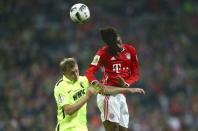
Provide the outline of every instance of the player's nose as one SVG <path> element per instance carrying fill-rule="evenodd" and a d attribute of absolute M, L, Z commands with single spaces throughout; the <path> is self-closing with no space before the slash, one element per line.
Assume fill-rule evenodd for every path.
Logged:
<path fill-rule="evenodd" d="M 74 74 L 78 73 L 78 69 L 73 69 L 72 72 Z"/>

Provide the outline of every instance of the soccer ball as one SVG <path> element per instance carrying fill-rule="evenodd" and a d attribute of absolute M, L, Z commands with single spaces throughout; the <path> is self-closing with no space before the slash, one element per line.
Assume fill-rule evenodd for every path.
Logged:
<path fill-rule="evenodd" d="M 84 22 L 90 18 L 90 11 L 88 7 L 84 4 L 80 3 L 76 3 L 78 4 L 75 4 L 71 7 L 70 12 L 70 17 L 73 22 L 78 23 L 80 24 Z"/>

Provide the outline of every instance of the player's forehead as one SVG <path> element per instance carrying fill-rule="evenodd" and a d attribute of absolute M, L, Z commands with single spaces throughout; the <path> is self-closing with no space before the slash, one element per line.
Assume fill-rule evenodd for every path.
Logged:
<path fill-rule="evenodd" d="M 69 68 L 75 68 L 77 64 L 73 62 L 69 64 L 66 66 Z"/>

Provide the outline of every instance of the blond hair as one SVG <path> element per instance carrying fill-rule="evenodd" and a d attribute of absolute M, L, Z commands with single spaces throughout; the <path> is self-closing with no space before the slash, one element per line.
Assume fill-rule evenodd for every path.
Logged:
<path fill-rule="evenodd" d="M 63 72 L 64 72 L 69 69 L 70 69 L 76 65 L 77 63 L 75 59 L 73 58 L 65 58 L 62 60 L 61 61 L 59 65 Z"/>

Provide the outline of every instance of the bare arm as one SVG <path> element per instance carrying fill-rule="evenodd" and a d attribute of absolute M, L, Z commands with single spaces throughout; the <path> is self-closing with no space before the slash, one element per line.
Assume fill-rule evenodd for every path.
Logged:
<path fill-rule="evenodd" d="M 139 88 L 124 88 L 109 86 L 104 86 L 106 87 L 102 89 L 101 93 L 108 95 L 113 95 L 121 93 L 136 93 L 145 94 L 145 91 L 143 89 Z"/>
<path fill-rule="evenodd" d="M 92 85 L 98 92 L 104 94 L 109 95 L 113 95 L 121 93 L 136 93 L 145 94 L 145 91 L 143 89 L 139 88 L 126 88 L 111 86 L 104 85 L 98 82 L 94 82 L 96 83 L 92 83 L 95 85 Z"/>
<path fill-rule="evenodd" d="M 65 113 L 68 113 L 66 114 L 71 115 L 80 109 L 89 99 L 90 97 L 91 99 L 91 97 L 94 93 L 95 92 L 94 88 L 89 88 L 86 95 L 82 97 L 81 98 L 81 99 L 74 104 L 71 105 L 67 104 L 63 106 Z"/>

